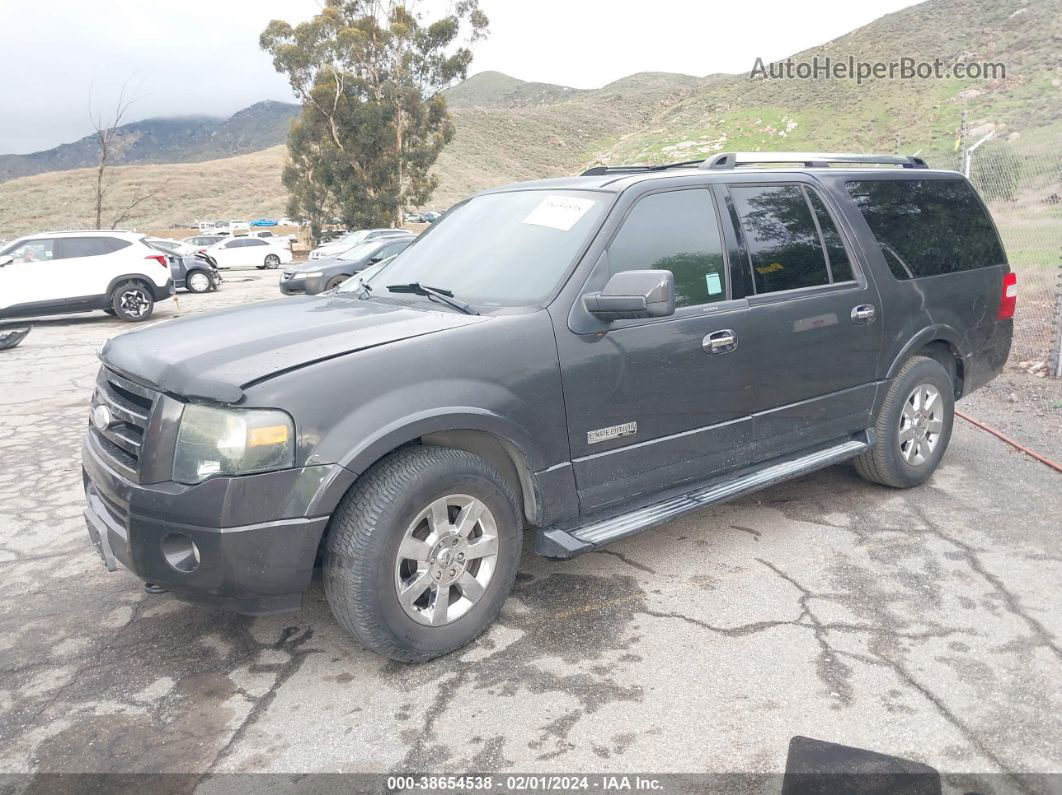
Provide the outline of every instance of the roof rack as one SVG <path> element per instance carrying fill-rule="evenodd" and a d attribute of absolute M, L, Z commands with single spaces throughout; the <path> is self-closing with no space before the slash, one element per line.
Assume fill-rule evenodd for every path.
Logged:
<path fill-rule="evenodd" d="M 588 169 L 581 173 L 580 176 L 597 176 L 611 174 L 657 172 L 675 168 L 698 166 L 704 163 L 705 159 L 699 159 L 665 164 L 645 165 L 596 166 Z"/>
<path fill-rule="evenodd" d="M 924 159 L 916 156 L 877 154 L 796 152 L 729 152 L 718 154 L 702 162 L 699 167 L 703 169 L 725 170 L 747 165 L 784 163 L 799 164 L 806 168 L 822 168 L 829 167 L 831 163 L 841 163 L 863 165 L 892 165 L 907 168 L 930 168 Z"/>

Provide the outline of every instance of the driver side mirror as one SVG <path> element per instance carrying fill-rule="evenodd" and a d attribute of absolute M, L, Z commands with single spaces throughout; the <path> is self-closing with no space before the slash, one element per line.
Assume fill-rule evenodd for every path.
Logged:
<path fill-rule="evenodd" d="M 0 268 L 5 267 L 5 266 L 14 262 L 14 258 L 9 255 L 0 256 Z"/>
<path fill-rule="evenodd" d="M 623 319 L 653 318 L 671 316 L 675 311 L 675 289 L 673 272 L 664 270 L 637 270 L 617 273 L 610 278 L 602 290 L 584 295 L 583 302 L 586 309 L 597 318 L 608 321 Z"/>

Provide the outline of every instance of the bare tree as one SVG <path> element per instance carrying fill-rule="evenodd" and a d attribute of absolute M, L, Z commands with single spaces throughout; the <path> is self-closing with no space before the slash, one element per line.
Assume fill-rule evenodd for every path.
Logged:
<path fill-rule="evenodd" d="M 94 137 L 97 143 L 98 159 L 95 182 L 95 229 L 102 229 L 106 194 L 113 183 L 107 170 L 120 158 L 124 143 L 119 131 L 130 108 L 137 100 L 136 94 L 128 95 L 128 80 L 122 87 L 118 97 L 113 115 L 104 118 L 103 112 L 93 107 L 92 92 L 91 86 L 89 94 L 90 117 L 94 130 Z M 155 191 L 134 196 L 123 209 L 116 213 L 110 225 L 112 229 L 127 219 L 134 208 L 147 199 L 153 196 Z"/>

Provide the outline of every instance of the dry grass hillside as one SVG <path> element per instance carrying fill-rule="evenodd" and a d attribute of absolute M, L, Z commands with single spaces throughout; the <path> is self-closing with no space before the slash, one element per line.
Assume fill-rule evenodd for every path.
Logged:
<path fill-rule="evenodd" d="M 592 91 L 519 81 L 496 72 L 477 75 L 451 90 L 457 134 L 436 165 L 441 185 L 428 206 L 439 209 L 478 189 L 510 181 L 574 173 L 593 163 L 663 162 L 701 157 L 723 150 L 792 149 L 919 151 L 947 166 L 954 162 L 953 146 L 963 110 L 977 133 L 994 128 L 997 140 L 1021 149 L 1027 141 L 1062 125 L 1062 0 L 929 0 L 880 19 L 820 47 L 795 55 L 794 60 L 810 60 L 814 55 L 875 61 L 908 56 L 922 60 L 1003 62 L 1008 70 L 1006 80 L 876 80 L 857 85 L 854 80 L 750 80 L 747 75 L 716 75 L 703 78 L 659 73 L 637 74 Z M 278 146 L 251 154 L 192 164 L 127 166 L 120 169 L 109 203 L 118 208 L 144 188 L 155 194 L 137 208 L 126 225 L 157 229 L 199 218 L 276 216 L 284 211 L 285 195 L 280 180 L 285 148 Z M 0 238 L 49 227 L 85 225 L 91 217 L 91 171 L 79 170 L 23 178 L 0 184 Z"/>

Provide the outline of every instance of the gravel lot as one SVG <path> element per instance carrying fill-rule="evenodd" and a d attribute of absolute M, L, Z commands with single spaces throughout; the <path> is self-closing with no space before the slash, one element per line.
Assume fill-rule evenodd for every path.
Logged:
<path fill-rule="evenodd" d="M 781 772 L 791 736 L 802 735 L 922 761 L 943 772 L 947 791 L 1047 791 L 1048 781 L 1001 774 L 1062 772 L 1062 476 L 959 420 L 944 465 L 925 487 L 903 493 L 863 483 L 848 466 L 836 467 L 725 506 L 710 508 L 594 555 L 563 563 L 536 558 L 527 544 L 517 585 L 497 624 L 471 647 L 429 664 L 408 667 L 368 654 L 334 625 L 319 586 L 309 593 L 301 613 L 252 619 L 190 607 L 167 595 L 148 596 L 132 573 L 106 573 L 83 528 L 79 450 L 101 342 L 130 327 L 95 313 L 40 321 L 20 348 L 0 353 L 0 773 L 308 771 L 531 771 Z M 1058 386 L 1010 374 L 965 405 L 971 414 L 994 424 L 1023 411 L 1005 430 L 1059 458 Z M 161 303 L 154 320 L 278 295 L 277 273 L 228 273 L 222 292 Z M 1011 392 L 1051 388 L 1054 396 L 1009 400 Z"/>

